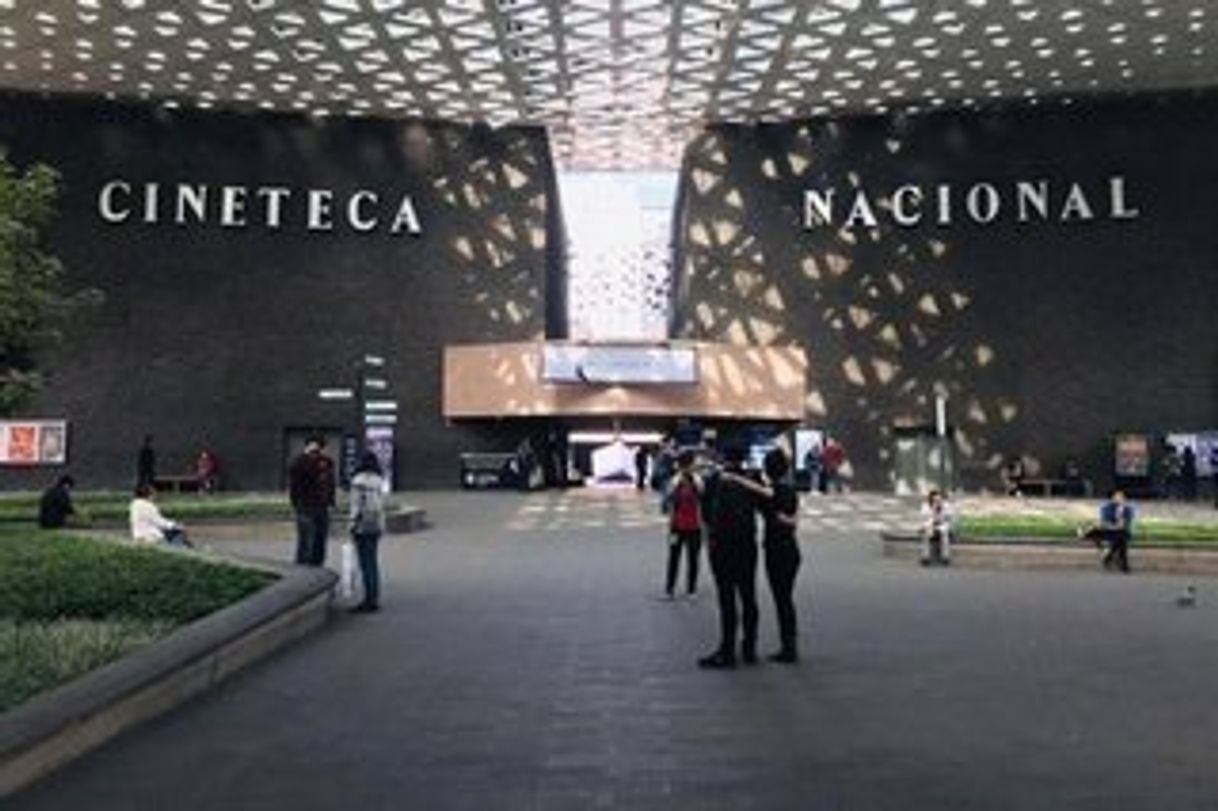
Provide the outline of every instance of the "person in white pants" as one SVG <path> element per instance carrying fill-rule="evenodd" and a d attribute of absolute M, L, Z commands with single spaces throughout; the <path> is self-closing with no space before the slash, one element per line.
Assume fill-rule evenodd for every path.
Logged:
<path fill-rule="evenodd" d="M 951 548 L 954 531 L 954 512 L 945 495 L 937 489 L 931 489 L 928 494 L 926 501 L 921 508 L 922 521 L 922 537 L 920 558 L 922 566 L 928 566 L 936 562 L 946 566 L 951 565 Z"/>

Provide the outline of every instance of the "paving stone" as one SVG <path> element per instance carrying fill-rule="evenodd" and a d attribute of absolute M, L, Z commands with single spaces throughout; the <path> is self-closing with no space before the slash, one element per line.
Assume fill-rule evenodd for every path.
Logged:
<path fill-rule="evenodd" d="M 929 571 L 884 559 L 872 530 L 808 520 L 802 534 L 806 558 L 797 593 L 806 659 L 796 668 L 769 664 L 727 672 L 701 672 L 693 663 L 715 643 L 715 606 L 708 580 L 697 603 L 657 601 L 667 551 L 653 499 L 635 494 L 421 494 L 435 529 L 384 541 L 385 611 L 373 616 L 336 615 L 331 627 L 170 715 L 121 738 L 5 804 L 15 811 L 160 809 L 171 799 L 174 811 L 249 809 L 698 809 L 1213 808 L 1218 792 L 1218 717 L 1209 698 L 1218 664 L 1218 583 L 1199 580 L 1199 607 L 1181 611 L 1174 603 L 1182 578 L 1090 572 Z M 220 544 L 248 553 L 287 558 L 289 541 L 265 538 Z M 760 588 L 762 651 L 776 646 L 772 604 Z M 904 506 L 876 502 L 861 523 Z"/>

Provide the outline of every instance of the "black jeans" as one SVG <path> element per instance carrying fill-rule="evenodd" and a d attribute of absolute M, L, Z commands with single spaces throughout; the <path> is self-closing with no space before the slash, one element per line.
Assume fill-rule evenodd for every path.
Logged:
<path fill-rule="evenodd" d="M 1108 548 L 1103 558 L 1103 564 L 1106 569 L 1115 565 L 1123 572 L 1129 572 L 1128 555 L 1129 534 L 1127 530 L 1092 527 L 1084 536 L 1085 538 L 1094 541 L 1099 547 L 1106 543 Z"/>
<path fill-rule="evenodd" d="M 325 508 L 296 511 L 297 543 L 295 560 L 298 565 L 322 566 L 325 562 L 329 527 L 329 510 Z"/>
<path fill-rule="evenodd" d="M 699 560 L 702 542 L 701 532 L 697 530 L 691 531 L 677 531 L 673 530 L 670 536 L 666 583 L 666 591 L 670 596 L 674 593 L 682 547 L 686 552 L 687 564 L 686 568 L 687 580 L 687 593 L 692 594 L 696 592 L 699 567 Z"/>
<path fill-rule="evenodd" d="M 710 557 L 711 567 L 715 579 L 720 617 L 721 638 L 718 652 L 734 658 L 738 622 L 737 599 L 740 604 L 741 644 L 742 650 L 750 654 L 755 653 L 758 621 L 758 609 L 756 601 L 755 586 L 757 555 L 756 542 L 750 539 L 747 543 L 739 543 L 735 546 L 727 548 L 718 544 L 712 544 Z"/>
<path fill-rule="evenodd" d="M 379 564 L 377 551 L 380 537 L 380 533 L 354 533 L 353 538 L 356 549 L 363 582 L 363 603 L 367 605 L 379 605 L 380 583 Z"/>
<path fill-rule="evenodd" d="M 1113 530 L 1108 532 L 1107 536 L 1109 548 L 1103 560 L 1105 567 L 1115 566 L 1123 572 L 1129 572 L 1128 554 L 1129 532 L 1121 530 Z"/>
<path fill-rule="evenodd" d="M 793 543 L 768 544 L 765 551 L 765 562 L 767 577 L 774 601 L 781 645 L 783 652 L 795 652 L 796 648 L 797 626 L 796 613 L 793 601 L 793 589 L 797 573 L 801 563 L 801 557 L 798 547 Z"/>

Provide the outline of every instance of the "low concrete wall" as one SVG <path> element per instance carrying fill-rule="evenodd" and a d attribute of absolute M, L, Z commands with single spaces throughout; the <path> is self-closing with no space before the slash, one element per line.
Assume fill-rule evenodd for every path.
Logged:
<path fill-rule="evenodd" d="M 1012 538 L 981 541 L 962 539 L 952 545 L 952 565 L 992 569 L 1094 569 L 1100 566 L 1100 554 L 1091 543 L 1072 544 Z M 1136 541 L 1130 545 L 1129 558 L 1132 570 L 1142 572 L 1218 576 L 1218 550 L 1206 548 L 1139 546 Z M 916 535 L 882 533 L 884 556 L 900 559 L 918 560 L 920 540 Z"/>
<path fill-rule="evenodd" d="M 280 579 L 251 597 L 179 629 L 161 641 L 37 697 L 0 716 L 0 797 L 9 795 L 94 748 L 123 731 L 170 710 L 250 664 L 324 624 L 336 576 L 326 569 L 279 569 Z"/>

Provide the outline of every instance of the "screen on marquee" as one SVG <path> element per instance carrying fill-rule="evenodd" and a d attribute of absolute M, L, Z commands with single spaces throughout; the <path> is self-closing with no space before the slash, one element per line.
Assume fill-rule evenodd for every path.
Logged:
<path fill-rule="evenodd" d="M 543 379 L 547 382 L 613 384 L 697 384 L 697 357 L 694 348 L 546 345 L 543 349 Z"/>

